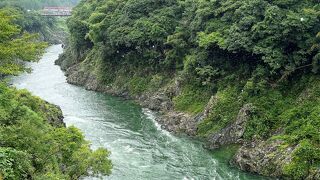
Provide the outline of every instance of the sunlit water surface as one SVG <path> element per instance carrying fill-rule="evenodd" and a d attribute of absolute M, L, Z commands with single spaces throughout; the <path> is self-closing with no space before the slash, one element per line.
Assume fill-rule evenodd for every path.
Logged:
<path fill-rule="evenodd" d="M 168 180 L 214 179 L 219 180 L 251 180 L 264 179 L 261 177 L 241 172 L 236 169 L 229 166 L 227 162 L 228 150 L 222 150 L 215 152 L 211 152 L 203 148 L 201 143 L 185 137 L 177 137 L 161 129 L 159 125 L 155 122 L 155 114 L 148 110 L 142 108 L 131 101 L 127 101 L 120 98 L 110 96 L 100 93 L 93 92 L 67 83 L 66 78 L 58 66 L 54 66 L 54 62 L 63 51 L 60 45 L 55 45 L 48 48 L 42 59 L 37 63 L 30 63 L 29 66 L 33 69 L 32 73 L 19 76 L 12 79 L 12 83 L 18 88 L 23 88 L 27 89 L 36 95 L 52 103 L 60 106 L 63 112 L 67 126 L 73 125 L 79 128 L 84 132 L 86 139 L 92 142 L 92 148 L 103 147 L 109 149 L 112 153 L 110 157 L 114 165 L 111 176 L 105 177 L 103 179 L 126 180 L 151 180 L 155 179 Z M 95 179 L 90 176 L 83 179 Z"/>

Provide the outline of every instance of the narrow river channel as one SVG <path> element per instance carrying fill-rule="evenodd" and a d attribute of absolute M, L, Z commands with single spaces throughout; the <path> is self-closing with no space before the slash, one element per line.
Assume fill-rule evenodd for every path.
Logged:
<path fill-rule="evenodd" d="M 264 179 L 264 178 L 241 172 L 238 170 L 229 166 L 227 162 L 227 158 L 229 153 L 227 149 L 215 152 L 211 152 L 203 148 L 201 143 L 188 138 L 175 136 L 161 129 L 154 119 L 155 114 L 148 110 L 142 108 L 131 101 L 126 101 L 116 97 L 112 97 L 101 93 L 91 92 L 79 87 L 68 84 L 64 75 L 58 66 L 54 66 L 54 62 L 63 51 L 60 45 L 55 45 L 49 47 L 40 62 L 28 65 L 34 70 L 29 74 L 22 74 L 21 76 L 12 78 L 13 85 L 20 89 L 22 88 L 27 89 L 35 95 L 40 97 L 52 103 L 60 106 L 63 112 L 67 126 L 73 125 L 81 129 L 84 133 L 86 137 L 92 144 L 92 148 L 103 147 L 107 148 L 112 152 L 111 159 L 114 165 L 112 175 L 103 179 L 126 180 L 187 180 L 191 179 L 252 180 Z M 95 179 L 90 176 L 83 179 Z"/>

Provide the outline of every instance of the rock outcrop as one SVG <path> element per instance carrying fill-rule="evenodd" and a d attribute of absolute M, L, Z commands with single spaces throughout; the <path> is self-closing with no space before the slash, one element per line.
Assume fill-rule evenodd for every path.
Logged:
<path fill-rule="evenodd" d="M 284 175 L 283 170 L 284 166 L 291 162 L 293 153 L 297 146 L 287 146 L 283 141 L 279 140 L 271 140 L 269 141 L 254 141 L 243 145 L 238 151 L 231 161 L 231 162 L 242 170 L 255 173 L 258 173 L 262 175 L 268 176 L 279 177 Z"/>
<path fill-rule="evenodd" d="M 40 108 L 43 113 L 44 118 L 49 122 L 49 124 L 55 127 L 64 127 L 66 126 L 63 120 L 64 119 L 63 114 L 59 106 L 54 105 L 44 101 Z"/>
<path fill-rule="evenodd" d="M 209 143 L 208 147 L 211 149 L 215 149 L 225 145 L 233 144 L 242 142 L 242 138 L 245 131 L 245 129 L 246 123 L 249 118 L 250 113 L 253 109 L 254 108 L 252 104 L 245 104 L 240 110 L 234 123 L 230 125 L 216 133 L 212 135 L 208 138 Z"/>
<path fill-rule="evenodd" d="M 174 133 L 185 133 L 191 136 L 192 136 L 196 135 L 197 125 L 196 119 L 188 114 L 171 111 L 164 114 L 162 116 L 158 116 L 156 119 L 156 121 L 160 123 L 162 126 L 162 128 Z"/>
<path fill-rule="evenodd" d="M 320 178 L 320 167 L 317 169 L 311 170 L 311 171 L 306 179 L 307 180 L 319 180 Z"/>

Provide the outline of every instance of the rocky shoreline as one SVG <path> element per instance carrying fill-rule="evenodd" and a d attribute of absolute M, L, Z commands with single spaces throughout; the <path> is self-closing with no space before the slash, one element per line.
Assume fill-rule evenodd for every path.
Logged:
<path fill-rule="evenodd" d="M 64 121 L 63 121 L 64 119 L 62 111 L 60 107 L 56 105 L 52 104 L 48 102 L 44 101 L 40 108 L 41 110 L 44 114 L 45 118 L 50 125 L 54 127 L 66 127 L 66 125 Z"/>
<path fill-rule="evenodd" d="M 250 116 L 250 112 L 255 108 L 252 104 L 245 104 L 240 110 L 237 117 L 233 123 L 216 133 L 209 136 L 207 140 L 207 148 L 213 150 L 227 145 L 236 144 L 240 145 L 239 149 L 230 161 L 231 164 L 237 167 L 241 170 L 266 176 L 277 178 L 286 178 L 284 171 L 284 167 L 292 160 L 293 152 L 297 147 L 286 146 L 281 140 L 257 140 L 250 142 L 245 141 L 243 137 L 245 130 L 246 123 Z M 175 112 L 173 105 L 172 98 L 180 93 L 179 84 L 178 80 L 171 86 L 156 92 L 143 94 L 134 96 L 130 96 L 128 92 L 120 87 L 107 86 L 100 82 L 95 74 L 90 72 L 95 72 L 94 70 L 90 71 L 82 66 L 87 66 L 83 63 L 77 63 L 69 68 L 63 68 L 66 73 L 68 83 L 84 87 L 88 90 L 96 91 L 122 97 L 128 99 L 133 99 L 143 107 L 149 108 L 154 111 L 159 112 L 160 116 L 158 116 L 156 120 L 163 128 L 173 133 L 184 133 L 190 136 L 195 136 L 197 131 L 197 124 L 207 117 L 210 113 L 211 109 L 215 106 L 220 97 L 211 96 L 203 112 L 196 115 L 192 115 L 182 112 Z M 316 179 L 320 179 L 320 170 L 316 170 L 308 176 L 308 180 Z M 61 65 L 62 61 L 60 58 L 56 64 Z"/>

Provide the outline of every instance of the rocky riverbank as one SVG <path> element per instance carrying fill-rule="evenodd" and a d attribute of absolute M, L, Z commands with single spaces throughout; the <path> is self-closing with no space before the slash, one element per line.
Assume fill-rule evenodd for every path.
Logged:
<path fill-rule="evenodd" d="M 84 86 L 86 90 L 91 90 L 105 93 L 113 95 L 122 97 L 126 99 L 132 99 L 139 103 L 143 107 L 159 112 L 162 116 L 158 116 L 156 120 L 161 124 L 163 128 L 171 132 L 176 133 L 185 133 L 192 136 L 196 134 L 196 126 L 198 122 L 205 118 L 209 114 L 201 113 L 195 116 L 182 112 L 176 112 L 173 106 L 172 97 L 176 96 L 179 92 L 179 83 L 177 80 L 173 85 L 155 92 L 151 93 L 146 93 L 139 95 L 131 96 L 127 90 L 120 87 L 113 86 L 109 86 L 105 85 L 99 81 L 94 73 L 89 73 L 94 71 L 88 71 L 87 67 L 83 67 L 83 64 L 77 64 L 66 69 L 67 82 L 75 85 Z"/>
<path fill-rule="evenodd" d="M 121 97 L 128 99 L 132 99 L 136 101 L 142 106 L 158 112 L 160 115 L 156 119 L 161 125 L 165 129 L 173 133 L 184 133 L 190 136 L 196 136 L 198 123 L 209 116 L 210 112 L 220 99 L 217 95 L 210 97 L 206 106 L 202 112 L 195 115 L 188 114 L 188 113 L 175 111 L 172 99 L 180 93 L 179 81 L 177 78 L 171 85 L 154 92 L 150 92 L 132 96 L 127 90 L 116 86 L 109 86 L 105 85 L 98 80 L 94 66 L 89 66 L 83 63 L 76 63 L 70 67 L 65 69 L 68 83 L 83 86 L 88 90 L 98 91 Z M 216 149 L 226 145 L 237 144 L 241 145 L 239 149 L 230 161 L 230 163 L 238 167 L 242 170 L 267 176 L 276 177 L 286 177 L 285 170 L 285 166 L 291 162 L 293 153 L 295 152 L 296 146 L 287 146 L 283 141 L 275 140 L 270 140 L 266 141 L 260 140 L 247 142 L 243 136 L 245 131 L 246 123 L 255 107 L 251 104 L 245 104 L 240 110 L 234 122 L 225 128 L 211 135 L 207 139 L 207 147 L 210 149 Z M 308 176 L 309 179 L 317 179 L 319 176 L 319 171 L 316 170 Z M 60 59 L 57 63 L 58 65 L 64 62 Z"/>
<path fill-rule="evenodd" d="M 63 120 L 64 119 L 62 111 L 60 107 L 49 103 L 45 101 L 44 101 L 40 108 L 49 124 L 55 127 L 66 127 L 66 125 Z"/>

